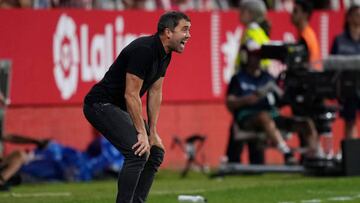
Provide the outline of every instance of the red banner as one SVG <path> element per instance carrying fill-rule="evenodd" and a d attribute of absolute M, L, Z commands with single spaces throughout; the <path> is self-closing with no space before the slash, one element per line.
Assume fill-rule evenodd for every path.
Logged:
<path fill-rule="evenodd" d="M 137 37 L 155 33 L 158 19 L 162 12 L 127 11 L 123 12 L 72 10 L 35 11 L 31 10 L 0 10 L 0 18 L 3 19 L 0 24 L 0 59 L 10 59 L 12 63 L 12 75 L 10 87 L 10 100 L 12 105 L 80 104 L 84 96 L 94 83 L 102 78 L 104 74 L 122 48 Z M 228 80 L 232 74 L 232 68 L 243 28 L 239 23 L 237 11 L 229 12 L 192 12 L 188 13 L 192 20 L 191 38 L 182 55 L 174 54 L 165 80 L 164 101 L 213 101 L 222 100 Z M 326 56 L 330 48 L 333 37 L 342 31 L 342 25 L 343 13 L 323 12 L 313 14 L 311 22 L 318 36 L 323 56 Z M 291 25 L 289 13 L 269 13 L 272 29 L 271 39 L 277 40 L 295 41 L 295 28 Z M 276 74 L 277 68 L 272 68 L 273 73 Z"/>

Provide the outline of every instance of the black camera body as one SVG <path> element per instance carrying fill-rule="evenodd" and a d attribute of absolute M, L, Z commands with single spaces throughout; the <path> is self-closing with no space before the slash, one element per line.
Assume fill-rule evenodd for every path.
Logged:
<path fill-rule="evenodd" d="M 309 117 L 313 119 L 320 134 L 326 134 L 331 132 L 331 122 L 335 119 L 337 108 L 334 106 L 324 105 L 324 99 L 335 99 L 342 100 L 347 99 L 360 98 L 360 57 L 354 57 L 351 61 L 346 57 L 330 57 L 323 62 L 325 71 L 321 72 L 310 71 L 308 60 L 308 52 L 306 48 L 303 44 L 290 44 L 276 43 L 261 46 L 261 58 L 276 59 L 287 65 L 287 70 L 279 75 L 279 81 L 281 81 L 285 94 L 281 103 L 290 104 L 294 115 L 299 116 Z"/>
<path fill-rule="evenodd" d="M 320 72 L 311 71 L 309 67 L 308 58 L 308 52 L 304 44 L 287 44 L 278 42 L 276 43 L 263 45 L 261 49 L 261 58 L 276 59 L 287 65 L 287 70 L 279 77 L 285 81 L 285 87 L 301 91 L 307 98 L 313 98 L 317 97 L 343 100 L 344 99 L 360 98 L 360 56 L 330 56 L 323 61 L 324 71 Z"/>
<path fill-rule="evenodd" d="M 287 44 L 280 42 L 274 42 L 270 44 L 266 44 L 262 45 L 261 50 L 261 58 L 274 59 L 281 61 L 282 63 L 287 65 L 288 68 L 292 70 L 295 69 L 301 69 L 305 67 L 307 65 L 305 65 L 309 58 L 307 48 L 302 44 Z"/>

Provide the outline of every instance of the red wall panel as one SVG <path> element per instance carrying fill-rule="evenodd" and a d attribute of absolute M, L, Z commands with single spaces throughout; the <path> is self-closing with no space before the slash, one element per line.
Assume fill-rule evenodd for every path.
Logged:
<path fill-rule="evenodd" d="M 166 147 L 166 155 L 164 167 L 170 167 L 177 168 L 182 167 L 186 160 L 185 156 L 179 147 L 170 148 L 173 137 L 176 135 L 183 139 L 195 133 L 206 135 L 207 137 L 204 147 L 200 152 L 200 158 L 204 155 L 207 164 L 211 166 L 217 166 L 221 158 L 224 154 L 228 140 L 228 131 L 231 120 L 231 116 L 226 110 L 222 103 L 200 103 L 198 104 L 166 104 L 162 106 L 159 121 L 158 131 L 163 140 Z M 6 133 L 16 133 L 32 137 L 45 138 L 52 138 L 61 143 L 81 150 L 85 149 L 89 142 L 93 139 L 94 133 L 91 127 L 85 120 L 83 116 L 81 107 L 75 106 L 63 107 L 21 107 L 8 109 L 6 120 Z M 342 138 L 343 124 L 341 120 L 337 119 L 333 126 L 335 151 L 339 151 L 339 143 Z M 282 163 L 283 159 L 280 153 L 273 148 L 266 153 L 268 163 Z M 6 147 L 6 152 L 21 148 L 32 149 L 34 146 L 26 146 L 12 145 L 8 144 Z M 289 144 L 296 147 L 298 143 L 297 139 L 294 135 Z M 248 162 L 246 150 L 243 155 L 244 163 Z"/>
<path fill-rule="evenodd" d="M 214 166 L 218 163 L 220 156 L 224 154 L 224 150 L 227 142 L 227 129 L 230 122 L 230 115 L 225 111 L 225 107 L 221 104 L 185 104 L 181 105 L 175 104 L 167 104 L 162 107 L 159 122 L 158 131 L 163 140 L 166 147 L 166 158 L 164 166 L 179 167 L 185 160 L 185 156 L 179 147 L 175 147 L 174 149 L 170 149 L 173 137 L 176 135 L 183 139 L 195 133 L 206 135 L 208 139 L 202 152 L 204 153 L 208 163 Z M 6 125 L 6 133 L 15 133 L 32 137 L 43 138 L 52 138 L 61 143 L 68 146 L 74 147 L 80 150 L 84 150 L 93 137 L 93 132 L 91 126 L 87 123 L 82 114 L 82 110 L 79 106 L 71 107 L 27 107 L 11 108 L 7 110 Z M 33 146 L 25 146 L 6 144 L 6 152 L 21 148 L 32 149 Z"/>

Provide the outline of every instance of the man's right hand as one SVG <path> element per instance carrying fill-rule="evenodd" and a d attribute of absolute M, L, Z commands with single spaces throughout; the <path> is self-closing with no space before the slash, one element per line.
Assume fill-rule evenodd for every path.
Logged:
<path fill-rule="evenodd" d="M 257 103 L 259 100 L 260 98 L 257 94 L 253 93 L 255 94 L 251 94 L 247 96 L 246 95 L 246 100 L 248 105 L 252 105 Z"/>
<path fill-rule="evenodd" d="M 135 150 L 135 155 L 141 156 L 145 153 L 148 152 L 149 154 L 150 150 L 150 147 L 148 139 L 148 136 L 145 134 L 139 133 L 137 137 L 138 137 L 138 142 L 132 146 L 132 149 Z"/>

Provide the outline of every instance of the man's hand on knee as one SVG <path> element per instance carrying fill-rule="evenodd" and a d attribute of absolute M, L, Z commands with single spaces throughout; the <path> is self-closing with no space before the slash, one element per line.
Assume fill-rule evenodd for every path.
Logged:
<path fill-rule="evenodd" d="M 165 148 L 160 137 L 157 133 L 153 133 L 155 134 L 150 134 L 149 138 L 150 146 L 156 146 L 164 150 L 165 150 Z"/>
<path fill-rule="evenodd" d="M 141 156 L 146 153 L 150 154 L 149 153 L 150 151 L 150 147 L 148 139 L 146 134 L 138 134 L 138 141 L 137 143 L 133 145 L 132 149 L 135 150 L 135 155 Z"/>

